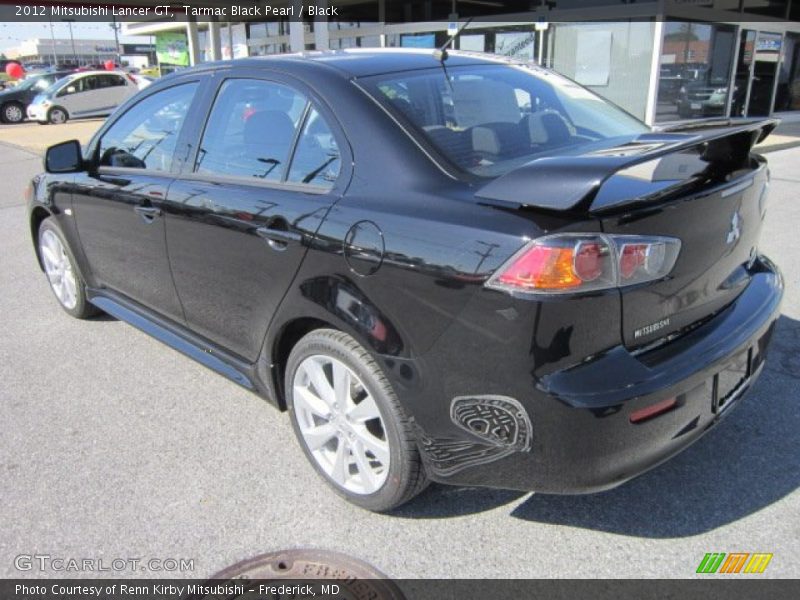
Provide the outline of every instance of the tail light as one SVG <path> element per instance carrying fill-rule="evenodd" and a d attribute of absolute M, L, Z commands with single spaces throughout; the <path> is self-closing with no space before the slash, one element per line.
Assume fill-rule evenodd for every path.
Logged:
<path fill-rule="evenodd" d="M 670 273 L 679 254 L 681 242 L 676 238 L 624 235 L 588 234 L 556 234 L 531 241 L 499 268 L 486 284 L 490 288 L 511 291 L 550 294 L 574 293 L 628 286 L 661 279 Z"/>

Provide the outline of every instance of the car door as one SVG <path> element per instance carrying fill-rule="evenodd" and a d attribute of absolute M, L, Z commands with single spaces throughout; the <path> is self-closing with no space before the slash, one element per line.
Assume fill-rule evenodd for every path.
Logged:
<path fill-rule="evenodd" d="M 67 110 L 70 117 L 79 117 L 84 116 L 91 111 L 93 104 L 96 100 L 94 95 L 98 84 L 98 79 L 96 75 L 85 75 L 77 78 L 73 80 L 66 86 L 62 88 L 58 94 L 59 98 L 57 103 Z"/>
<path fill-rule="evenodd" d="M 98 75 L 98 86 L 94 100 L 95 104 L 91 109 L 98 114 L 107 114 L 131 95 L 135 86 L 123 76 L 115 73 Z"/>
<path fill-rule="evenodd" d="M 307 248 L 330 207 L 340 195 L 347 177 L 340 154 L 344 139 L 333 118 L 308 89 L 277 77 L 265 77 L 261 72 L 222 76 L 204 128 L 197 133 L 196 151 L 168 192 L 166 227 L 173 275 L 189 327 L 228 351 L 253 362 L 258 356 L 269 322 L 306 254 Z"/>
<path fill-rule="evenodd" d="M 182 323 L 183 313 L 174 288 L 168 262 L 162 206 L 173 178 L 172 171 L 175 149 L 188 113 L 197 97 L 199 79 L 181 81 L 146 95 L 103 129 L 88 151 L 93 167 L 76 177 L 73 194 L 73 208 L 83 249 L 95 284 L 121 294 Z"/>

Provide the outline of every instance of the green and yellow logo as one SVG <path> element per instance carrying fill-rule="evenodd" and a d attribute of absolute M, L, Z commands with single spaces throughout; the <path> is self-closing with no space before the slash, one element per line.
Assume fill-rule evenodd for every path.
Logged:
<path fill-rule="evenodd" d="M 752 573 L 764 573 L 773 556 L 773 553 L 706 553 L 695 572 L 705 574 L 712 574 L 716 573 L 725 574 Z"/>

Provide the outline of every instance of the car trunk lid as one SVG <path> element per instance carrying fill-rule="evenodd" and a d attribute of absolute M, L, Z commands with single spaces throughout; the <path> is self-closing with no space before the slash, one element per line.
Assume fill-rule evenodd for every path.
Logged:
<path fill-rule="evenodd" d="M 603 232 L 615 234 L 656 235 L 681 239 L 680 254 L 669 276 L 660 280 L 640 285 L 621 288 L 623 340 L 628 347 L 640 347 L 682 331 L 716 313 L 735 299 L 749 283 L 752 264 L 756 257 L 765 208 L 764 204 L 767 182 L 766 164 L 761 160 L 753 159 L 750 168 L 728 181 L 709 186 L 700 186 L 684 194 L 602 217 Z"/>
<path fill-rule="evenodd" d="M 748 285 L 764 214 L 768 175 L 765 161 L 751 153 L 752 145 L 765 138 L 777 124 L 776 120 L 708 124 L 648 133 L 623 144 L 577 156 L 553 156 L 536 160 L 491 182 L 476 194 L 478 201 L 516 209 L 570 212 L 599 219 L 603 233 L 613 234 L 674 237 L 681 241 L 681 251 L 670 275 L 661 280 L 620 288 L 622 313 L 622 338 L 628 348 L 640 348 L 679 334 L 711 316 L 733 301 Z"/>

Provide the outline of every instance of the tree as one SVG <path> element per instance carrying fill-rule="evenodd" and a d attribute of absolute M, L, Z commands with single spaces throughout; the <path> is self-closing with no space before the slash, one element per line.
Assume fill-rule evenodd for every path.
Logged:
<path fill-rule="evenodd" d="M 697 41 L 700 39 L 693 29 L 693 23 L 681 23 L 678 30 L 667 33 L 663 36 L 665 41 L 681 41 L 686 42 Z"/>

